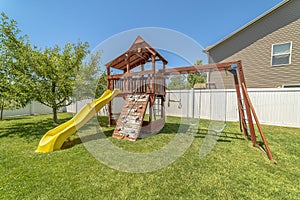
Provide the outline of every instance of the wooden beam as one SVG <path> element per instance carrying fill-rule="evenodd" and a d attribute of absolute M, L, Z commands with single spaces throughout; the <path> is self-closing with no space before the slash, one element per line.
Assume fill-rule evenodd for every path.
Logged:
<path fill-rule="evenodd" d="M 230 71 L 234 71 L 235 69 L 230 65 L 236 64 L 237 66 L 240 62 L 241 61 L 237 61 L 235 62 L 231 62 L 221 63 L 202 65 L 186 66 L 175 68 L 171 68 L 163 70 L 158 71 L 166 75 L 171 75 L 186 74 L 199 72 L 203 72 L 220 71 L 226 71 L 224 70 Z"/>
<path fill-rule="evenodd" d="M 110 67 L 123 70 L 126 69 L 127 59 L 131 60 L 132 58 L 132 57 L 136 55 L 136 53 L 135 53 L 131 51 L 128 51 L 126 52 L 115 59 L 114 60 L 107 64 L 106 65 Z M 148 57 L 144 57 L 142 56 L 142 60 L 143 59 L 149 59 Z M 134 61 L 137 59 L 135 58 L 133 58 L 133 60 Z M 141 57 L 141 56 L 139 56 L 137 55 L 137 57 Z M 126 58 L 126 54 L 128 55 Z M 129 61 L 131 62 L 132 62 L 132 61 Z"/>
<path fill-rule="evenodd" d="M 147 63 L 146 62 L 146 60 L 150 59 L 149 58 L 146 54 L 146 58 L 145 56 L 140 57 L 140 56 L 131 55 L 129 59 L 130 59 L 130 69 L 131 69 L 141 64 Z M 123 70 L 126 69 L 126 64 L 128 64 L 126 60 L 122 61 L 124 62 L 119 62 L 118 64 L 113 66 L 113 68 L 119 69 Z"/>
<path fill-rule="evenodd" d="M 151 56 L 156 56 L 156 54 L 155 50 L 153 50 L 147 46 L 145 48 L 153 55 Z"/>
<path fill-rule="evenodd" d="M 128 52 L 126 55 L 125 53 L 126 59 L 126 71 L 129 72 L 130 72 L 130 56 Z"/>
<path fill-rule="evenodd" d="M 124 62 L 126 58 L 125 59 L 125 55 L 126 51 L 125 53 L 119 56 L 112 61 L 106 64 L 106 66 L 112 67 L 115 68 L 114 66 L 118 65 L 119 63 Z"/>
<path fill-rule="evenodd" d="M 268 157 L 271 161 L 274 161 L 271 151 L 269 147 L 266 139 L 260 124 L 259 120 L 257 116 L 253 105 L 251 101 L 246 88 L 245 83 L 242 83 L 242 90 L 245 91 L 245 97 L 247 101 L 248 102 L 254 118 L 256 122 L 257 127 L 260 133 L 260 135 L 262 139 L 266 149 L 266 153 Z"/>
<path fill-rule="evenodd" d="M 156 66 L 155 65 L 155 55 L 152 55 L 152 71 L 154 72 L 152 76 L 152 93 L 155 93 L 155 76 L 154 76 L 156 68 L 155 70 Z"/>
<path fill-rule="evenodd" d="M 242 93 L 243 95 L 244 101 L 246 112 L 247 117 L 248 121 L 248 124 L 251 136 L 251 140 L 254 146 L 258 145 L 257 144 L 256 135 L 255 136 L 255 131 L 253 123 L 252 114 L 251 112 L 249 103 L 246 98 L 246 91 L 242 89 Z M 242 85 L 244 84 L 246 86 L 245 80 L 241 64 L 241 63 L 242 62 L 238 63 L 238 70 L 237 72 L 239 76 L 241 86 Z"/>
<path fill-rule="evenodd" d="M 241 98 L 241 94 L 239 82 L 237 74 L 234 74 L 235 90 L 236 88 L 237 100 L 238 104 L 239 116 L 240 128 L 242 132 L 243 130 L 245 138 L 249 139 L 248 138 L 248 134 L 247 125 L 244 119 L 245 119 L 245 115 L 243 109 L 242 101 Z"/>
<path fill-rule="evenodd" d="M 154 71 L 150 70 L 145 70 L 147 71 L 134 72 L 122 74 L 120 74 L 108 76 L 107 77 L 108 80 L 117 80 L 124 77 L 140 76 L 146 75 L 149 74 L 154 74 Z"/>
<path fill-rule="evenodd" d="M 141 71 L 144 71 L 144 64 L 142 64 L 141 67 Z"/>

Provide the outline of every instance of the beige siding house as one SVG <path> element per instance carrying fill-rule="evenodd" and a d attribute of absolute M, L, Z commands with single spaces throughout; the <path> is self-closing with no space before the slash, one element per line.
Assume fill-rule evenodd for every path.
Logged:
<path fill-rule="evenodd" d="M 263 88 L 286 87 L 292 87 L 296 86 L 300 87 L 300 4 L 300 0 L 286 0 L 252 21 L 214 45 L 207 47 L 205 51 L 208 53 L 210 63 L 242 60 L 244 70 L 248 88 Z M 226 78 L 226 74 L 221 74 L 226 88 L 233 88 L 233 83 L 232 78 Z M 210 82 L 220 83 L 219 79 L 220 75 L 214 72 L 210 74 L 209 78 Z"/>

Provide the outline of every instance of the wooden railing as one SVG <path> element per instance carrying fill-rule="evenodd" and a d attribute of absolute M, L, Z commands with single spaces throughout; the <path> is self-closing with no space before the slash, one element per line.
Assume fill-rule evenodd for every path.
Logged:
<path fill-rule="evenodd" d="M 119 88 L 122 92 L 123 93 L 134 93 L 132 92 L 141 93 L 150 93 L 164 95 L 165 93 L 165 78 L 160 74 L 154 74 L 152 70 L 147 71 L 137 72 L 122 74 L 108 76 L 108 85 L 107 83 L 108 89 L 114 90 L 112 89 L 117 88 Z"/>

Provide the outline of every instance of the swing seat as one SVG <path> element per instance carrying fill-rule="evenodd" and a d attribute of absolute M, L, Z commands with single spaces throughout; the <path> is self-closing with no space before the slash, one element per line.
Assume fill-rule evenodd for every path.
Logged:
<path fill-rule="evenodd" d="M 214 132 L 216 133 L 220 133 L 223 132 L 227 125 L 225 122 L 223 126 L 221 129 L 215 130 L 209 130 Z"/>

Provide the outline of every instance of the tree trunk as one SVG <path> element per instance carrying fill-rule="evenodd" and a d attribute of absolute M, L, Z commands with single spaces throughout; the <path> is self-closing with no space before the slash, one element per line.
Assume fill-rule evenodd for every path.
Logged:
<path fill-rule="evenodd" d="M 3 120 L 3 113 L 4 107 L 5 106 L 1 105 L 1 109 L 0 120 Z"/>
<path fill-rule="evenodd" d="M 57 116 L 57 112 L 56 101 L 56 97 L 55 99 L 56 95 L 56 83 L 54 82 L 52 82 L 52 93 L 54 100 L 52 107 L 53 113 L 53 123 L 56 124 L 58 123 Z"/>
<path fill-rule="evenodd" d="M 57 108 L 55 107 L 52 108 L 53 112 L 53 123 L 56 124 L 58 123 L 57 112 Z"/>

